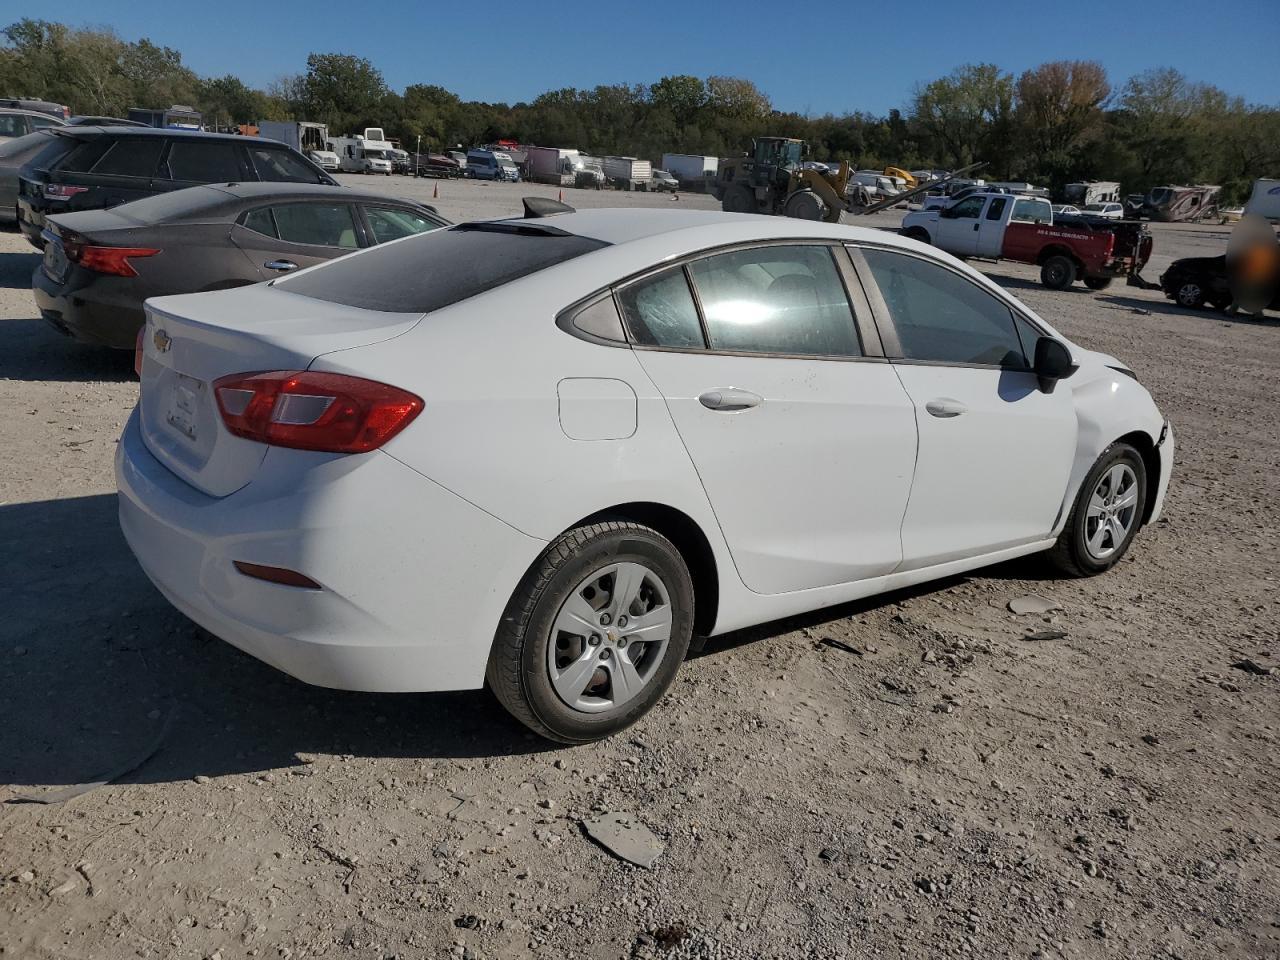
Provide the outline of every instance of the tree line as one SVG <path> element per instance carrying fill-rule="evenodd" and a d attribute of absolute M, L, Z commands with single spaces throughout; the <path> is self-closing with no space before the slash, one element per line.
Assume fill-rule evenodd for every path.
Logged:
<path fill-rule="evenodd" d="M 201 78 L 183 64 L 181 52 L 146 40 L 126 41 L 107 29 L 80 29 L 28 17 L 5 28 L 0 53 L 0 95 L 24 95 L 66 103 L 75 113 L 123 116 L 129 107 L 194 106 L 217 126 L 293 119 L 325 122 L 335 135 L 380 125 L 409 149 L 435 150 L 507 140 L 658 159 L 665 152 L 729 156 L 748 150 L 753 135 L 791 136 L 807 140 L 814 160 L 848 160 L 857 167 L 954 168 L 980 159 L 988 179 L 1029 181 L 1056 189 L 1073 180 L 1118 180 L 1129 193 L 1166 183 L 1221 183 L 1226 201 L 1241 201 L 1255 177 L 1280 175 L 1280 106 L 1251 104 L 1169 68 L 1148 70 L 1115 85 L 1099 63 L 1085 60 L 1048 62 L 1015 76 L 992 64 L 971 64 L 916 87 L 902 108 L 880 116 L 861 111 L 813 116 L 775 110 L 768 96 L 747 78 L 669 76 L 648 84 L 564 88 L 515 104 L 466 101 L 439 84 L 411 84 L 401 92 L 391 91 L 377 67 L 366 59 L 341 53 L 313 53 L 301 73 L 281 77 L 261 91 L 232 76 Z"/>

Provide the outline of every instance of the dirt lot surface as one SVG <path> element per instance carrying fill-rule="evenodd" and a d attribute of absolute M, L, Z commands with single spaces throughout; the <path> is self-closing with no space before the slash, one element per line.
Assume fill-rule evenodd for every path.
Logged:
<path fill-rule="evenodd" d="M 1255 675 L 1232 664 L 1280 665 L 1277 505 L 1280 500 L 1280 325 L 1179 310 L 1155 294 L 1130 290 L 1047 292 L 1024 266 L 980 265 L 1074 339 L 1129 361 L 1174 422 L 1180 447 L 1165 517 L 1111 574 L 1085 581 L 1048 580 L 1036 563 L 1020 563 L 716 640 L 685 666 L 667 700 L 631 732 L 600 745 L 561 750 L 526 735 L 485 693 L 379 696 L 336 693 L 299 684 L 196 629 L 162 600 L 135 565 L 117 529 L 111 463 L 116 438 L 137 394 L 127 358 L 72 345 L 37 320 L 27 285 L 37 257 L 15 233 L 0 234 L 0 783 L 0 956 L 22 958 L 381 958 L 1280 957 L 1280 674 Z M 651 871 L 620 862 L 582 834 L 581 822 L 604 811 L 626 812 L 652 829 L 665 848 Z M 437 205 L 450 218 L 513 215 L 529 187 L 442 182 Z M 1226 229 L 1157 226 L 1153 279 L 1173 257 L 1224 250 Z M 707 199 L 565 191 L 577 205 L 711 206 Z M 160 744 L 150 759 L 112 783 L 57 805 L 20 801 L 128 767 Z M 1033 591 L 1062 605 L 1048 616 L 1013 616 L 1007 602 Z M 429 198 L 433 182 L 352 177 L 351 182 Z M 1045 629 L 1066 631 L 1060 640 L 1027 640 Z"/>

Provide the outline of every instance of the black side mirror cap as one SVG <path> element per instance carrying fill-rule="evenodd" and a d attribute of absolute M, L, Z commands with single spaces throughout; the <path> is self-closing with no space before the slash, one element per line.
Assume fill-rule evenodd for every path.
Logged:
<path fill-rule="evenodd" d="M 1078 368 L 1074 363 L 1070 351 L 1062 342 L 1048 336 L 1040 336 L 1036 342 L 1034 354 L 1033 372 L 1037 375 L 1042 392 L 1051 393 L 1059 380 L 1068 378 L 1074 374 Z"/>

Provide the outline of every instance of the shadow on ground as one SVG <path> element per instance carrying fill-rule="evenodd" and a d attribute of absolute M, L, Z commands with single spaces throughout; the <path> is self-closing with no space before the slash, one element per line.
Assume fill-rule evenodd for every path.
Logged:
<path fill-rule="evenodd" d="M 144 752 L 165 729 L 162 747 L 148 762 L 116 782 L 162 782 L 292 767 L 310 753 L 384 757 L 489 757 L 557 749 L 513 722 L 486 691 L 436 694 L 356 694 L 306 686 L 207 634 L 171 608 L 140 572 L 118 528 L 114 495 L 98 496 L 0 506 L 0 609 L 8 611 L 0 626 L 0 783 L 38 787 L 67 785 L 94 779 Z M 700 655 L 730 655 L 735 648 L 762 638 L 848 616 L 915 594 L 948 587 L 957 579 L 839 607 L 715 638 Z M 1034 577 L 1026 562 L 995 567 L 985 575 Z"/>

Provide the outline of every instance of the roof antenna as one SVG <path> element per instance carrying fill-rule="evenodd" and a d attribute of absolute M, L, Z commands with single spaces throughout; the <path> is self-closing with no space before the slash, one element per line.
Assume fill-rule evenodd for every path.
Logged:
<path fill-rule="evenodd" d="M 532 196 L 522 198 L 524 209 L 524 218 L 529 219 L 541 218 L 564 213 L 573 213 L 577 210 L 570 205 L 547 198 Z"/>

